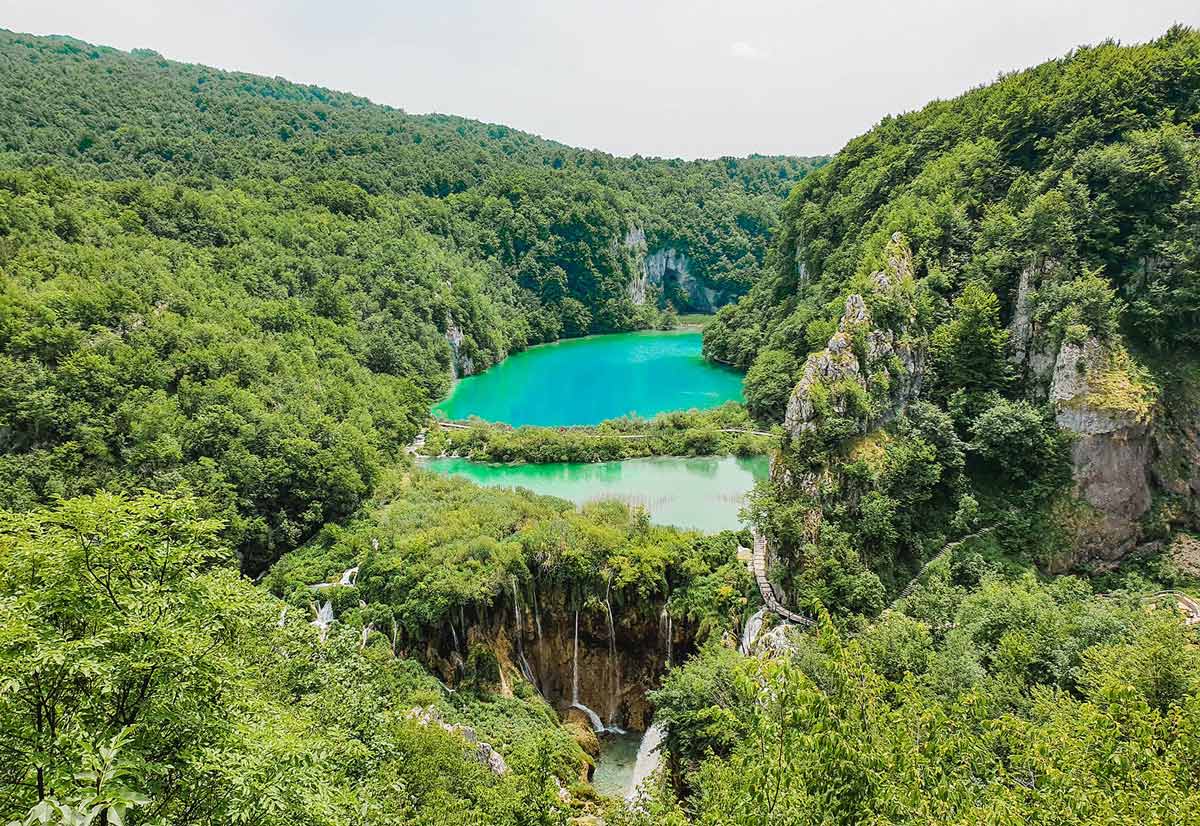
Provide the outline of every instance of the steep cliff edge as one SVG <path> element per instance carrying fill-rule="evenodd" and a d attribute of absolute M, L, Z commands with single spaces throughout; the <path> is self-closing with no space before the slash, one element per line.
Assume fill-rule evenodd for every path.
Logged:
<path fill-rule="evenodd" d="M 1175 499 L 1174 512 L 1166 517 L 1170 527 L 1195 525 L 1200 453 L 1197 431 L 1200 409 L 1189 386 L 1196 380 L 1183 375 L 1171 392 L 1164 392 L 1155 376 L 1131 354 L 1122 335 L 1111 331 L 1108 335 L 1084 334 L 1081 328 L 1056 332 L 1041 308 L 1055 284 L 1066 280 L 1065 268 L 1053 259 L 1039 256 L 1021 271 L 1010 326 L 1011 360 L 1030 400 L 1051 404 L 1057 425 L 1072 436 L 1071 459 L 1074 496 L 1086 506 L 1084 515 L 1074 527 L 1074 546 L 1051 566 L 1063 570 L 1073 565 L 1121 559 L 1147 538 L 1146 522 L 1158 494 L 1167 494 Z"/>
<path fill-rule="evenodd" d="M 788 401 L 784 424 L 786 431 L 795 438 L 808 431 L 827 429 L 838 439 L 861 434 L 892 420 L 920 395 L 927 347 L 917 325 L 911 252 L 903 238 L 896 233 L 888 246 L 886 267 L 871 274 L 867 292 L 849 294 L 837 330 L 823 349 L 808 356 L 801 376 Z"/>
<path fill-rule="evenodd" d="M 657 246 L 651 251 L 647 244 L 645 233 L 641 228 L 633 228 L 627 234 L 623 244 L 635 258 L 635 275 L 629 285 L 629 295 L 634 304 L 641 305 L 652 302 L 664 307 L 670 305 L 683 312 L 712 313 L 737 299 L 744 290 L 712 283 L 690 258 L 683 244 Z"/>

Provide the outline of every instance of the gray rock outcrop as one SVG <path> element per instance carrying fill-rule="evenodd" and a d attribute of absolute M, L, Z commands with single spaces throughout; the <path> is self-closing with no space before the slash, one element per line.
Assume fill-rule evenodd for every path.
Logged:
<path fill-rule="evenodd" d="M 677 309 L 711 313 L 736 299 L 739 293 L 735 290 L 717 288 L 705 283 L 684 250 L 674 246 L 665 246 L 649 251 L 644 231 L 640 228 L 631 228 L 623 239 L 623 247 L 634 259 L 634 276 L 628 286 L 628 294 L 633 303 L 641 305 L 651 301 L 662 303 L 669 301 L 678 305 Z"/>
<path fill-rule="evenodd" d="M 469 745 L 474 747 L 474 755 L 477 761 L 497 775 L 504 775 L 508 770 L 506 762 L 501 754 L 489 743 L 479 740 L 474 729 L 466 726 L 446 723 L 435 706 L 412 708 L 406 716 L 423 726 L 437 726 L 450 733 L 460 735 Z"/>
<path fill-rule="evenodd" d="M 787 404 L 784 427 L 793 437 L 818 427 L 823 419 L 832 416 L 855 419 L 860 433 L 891 421 L 919 396 L 924 375 L 926 348 L 923 336 L 913 335 L 916 319 L 915 309 L 901 290 L 901 285 L 912 279 L 911 255 L 897 234 L 889 245 L 887 268 L 871 276 L 873 293 L 891 300 L 901 311 L 902 318 L 896 329 L 874 326 L 865 298 L 859 294 L 849 294 L 836 331 L 824 349 L 810 354 Z M 870 399 L 867 409 L 862 409 L 861 401 Z"/>
<path fill-rule="evenodd" d="M 1078 527 L 1073 562 L 1119 559 L 1135 546 L 1140 537 L 1139 521 L 1150 508 L 1152 495 L 1149 470 L 1155 453 L 1151 427 L 1148 419 L 1137 411 L 1106 404 L 1097 395 L 1095 385 L 1098 378 L 1110 369 L 1111 351 L 1093 337 L 1081 345 L 1064 341 L 1058 351 L 1049 388 L 1049 400 L 1055 407 L 1057 424 L 1075 436 L 1072 446 L 1072 471 L 1076 496 L 1094 510 L 1094 517 Z"/>
<path fill-rule="evenodd" d="M 475 374 L 475 365 L 472 357 L 462 354 L 462 346 L 465 339 L 465 334 L 452 318 L 448 322 L 445 337 L 451 349 L 451 368 L 452 374 L 455 379 Z"/>

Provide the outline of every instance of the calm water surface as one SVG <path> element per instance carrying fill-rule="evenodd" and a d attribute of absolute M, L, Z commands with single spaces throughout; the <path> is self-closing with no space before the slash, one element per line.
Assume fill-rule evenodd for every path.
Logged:
<path fill-rule="evenodd" d="M 645 508 L 654 523 L 712 532 L 741 528 L 738 512 L 754 482 L 769 475 L 768 462 L 765 457 L 658 457 L 599 463 L 493 464 L 455 458 L 428 460 L 424 466 L 439 473 L 464 477 L 484 486 L 524 487 L 540 494 L 557 496 L 579 504 L 605 499 L 616 499 Z"/>
<path fill-rule="evenodd" d="M 633 732 L 625 734 L 605 734 L 600 741 L 601 752 L 593 776 L 593 785 L 597 792 L 606 796 L 622 799 L 628 794 L 633 777 L 640 743 L 642 738 L 642 732 Z"/>
<path fill-rule="evenodd" d="M 742 401 L 742 376 L 738 371 L 705 361 L 701 355 L 701 335 L 697 332 L 648 332 L 594 336 L 538 346 L 514 355 L 479 375 L 459 380 L 450 396 L 433 409 L 451 419 L 464 419 L 474 415 L 489 421 L 511 424 L 549 426 L 590 425 L 632 413 L 648 418 L 665 411 L 712 408 L 730 400 Z"/>

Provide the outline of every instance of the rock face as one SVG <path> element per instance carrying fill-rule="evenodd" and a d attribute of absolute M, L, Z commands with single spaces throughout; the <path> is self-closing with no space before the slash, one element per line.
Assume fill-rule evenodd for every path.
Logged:
<path fill-rule="evenodd" d="M 1034 321 L 1036 291 L 1048 277 L 1059 268 L 1055 260 L 1038 257 L 1021 271 L 1012 321 L 1009 326 L 1011 351 L 1010 360 L 1027 381 L 1036 399 L 1045 400 L 1048 390 L 1048 385 L 1055 370 L 1057 351 L 1046 339 L 1044 332 Z"/>
<path fill-rule="evenodd" d="M 538 593 L 536 611 L 531 593 L 523 589 L 520 612 L 513 612 L 511 605 L 497 611 L 482 624 L 472 624 L 465 635 L 448 629 L 439 639 L 430 640 L 425 659 L 450 682 L 457 679 L 466 649 L 479 643 L 495 649 L 502 673 L 523 673 L 522 653 L 529 672 L 526 677 L 563 716 L 572 715 L 571 706 L 577 703 L 595 713 L 604 727 L 644 730 L 652 715 L 646 693 L 658 687 L 669 661 L 679 662 L 693 649 L 694 629 L 686 623 L 664 620 L 660 605 L 614 606 L 611 626 L 605 604 L 593 601 L 579 612 L 577 634 L 574 608 L 558 593 Z M 514 617 L 519 615 L 519 633 Z"/>
<path fill-rule="evenodd" d="M 463 354 L 463 345 L 465 338 L 463 331 L 452 318 L 448 321 L 445 337 L 451 349 L 451 367 L 452 375 L 455 379 L 475 374 L 475 367 L 474 361 L 470 356 Z"/>
<path fill-rule="evenodd" d="M 837 329 L 825 348 L 810 355 L 787 405 L 784 427 L 794 437 L 816 428 L 831 417 L 854 420 L 859 434 L 890 421 L 919 396 L 925 369 L 925 345 L 923 336 L 915 335 L 916 311 L 906 291 L 912 281 L 911 254 L 898 234 L 889 246 L 887 268 L 872 275 L 872 298 L 879 299 L 898 312 L 899 318 L 892 327 L 874 326 L 864 295 L 849 294 Z"/>
<path fill-rule="evenodd" d="M 623 244 L 633 255 L 635 260 L 635 275 L 628 287 L 629 296 L 634 303 L 641 305 L 653 300 L 664 306 L 668 301 L 680 310 L 696 312 L 711 313 L 736 299 L 739 294 L 737 290 L 716 288 L 704 283 L 685 251 L 673 246 L 663 246 L 649 253 L 644 231 L 638 227 L 628 231 Z"/>
<path fill-rule="evenodd" d="M 1151 502 L 1149 467 L 1155 452 L 1149 424 L 1135 412 L 1104 405 L 1097 401 L 1093 383 L 1109 369 L 1110 353 L 1094 338 L 1080 345 L 1064 341 L 1055 361 L 1048 397 L 1055 407 L 1057 424 L 1075 435 L 1072 451 L 1073 476 L 1076 496 L 1094 509 L 1096 518 L 1081 527 L 1076 540 L 1075 561 L 1112 560 L 1122 557 L 1135 545 L 1140 535 L 1138 521 L 1149 509 Z"/>
<path fill-rule="evenodd" d="M 433 706 L 412 708 L 407 716 L 422 726 L 437 726 L 448 732 L 461 736 L 474 750 L 475 757 L 480 764 L 487 767 L 496 775 L 502 775 L 508 772 L 508 767 L 502 755 L 490 744 L 479 740 L 474 730 L 466 726 L 446 723 L 442 718 L 438 709 Z"/>

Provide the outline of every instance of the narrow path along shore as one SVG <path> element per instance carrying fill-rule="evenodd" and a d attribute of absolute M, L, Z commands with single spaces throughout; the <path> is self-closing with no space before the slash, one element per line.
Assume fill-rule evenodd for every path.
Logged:
<path fill-rule="evenodd" d="M 538 429 L 552 430 L 592 438 L 641 439 L 650 438 L 657 434 L 652 433 L 634 434 L 617 434 L 588 432 L 594 429 L 586 426 L 565 426 L 561 427 L 542 427 Z M 716 432 L 736 434 L 744 434 L 762 437 L 771 437 L 776 435 L 770 432 L 739 428 L 716 428 Z M 437 424 L 440 428 L 450 430 L 470 430 L 472 425 L 451 421 L 437 420 Z"/>

